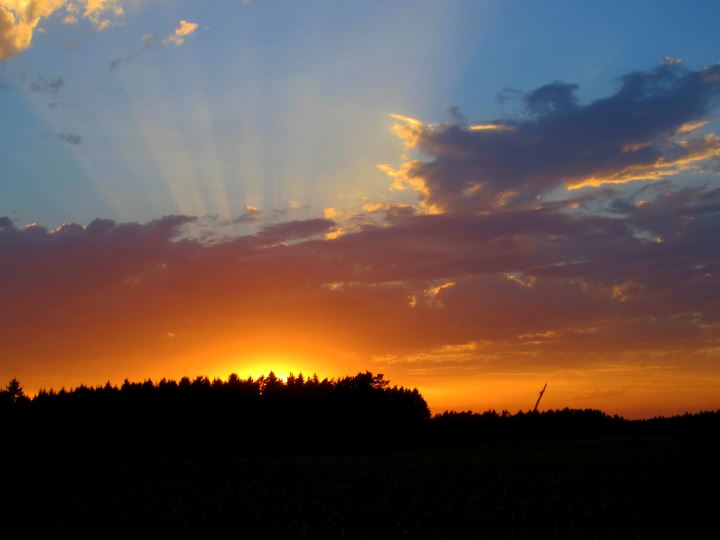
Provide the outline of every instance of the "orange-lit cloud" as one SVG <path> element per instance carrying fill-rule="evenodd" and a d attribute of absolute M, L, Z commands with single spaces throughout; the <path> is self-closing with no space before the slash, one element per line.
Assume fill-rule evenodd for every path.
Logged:
<path fill-rule="evenodd" d="M 76 24 L 81 16 L 90 21 L 99 32 L 111 26 L 111 18 L 124 15 L 123 3 L 117 0 L 0 0 L 0 61 L 5 60 L 14 56 L 30 47 L 34 34 L 42 20 L 46 19 L 64 8 L 65 14 L 62 21 L 68 24 Z"/>
<path fill-rule="evenodd" d="M 64 0 L 0 0 L 0 61 L 11 57 L 28 48 L 32 42 L 33 34 L 41 20 L 49 16 L 64 4 Z"/>
<path fill-rule="evenodd" d="M 188 36 L 196 32 L 199 26 L 197 23 L 181 20 L 174 32 L 162 40 L 162 44 L 179 46 L 183 44 Z"/>
<path fill-rule="evenodd" d="M 606 177 L 591 177 L 568 184 L 567 188 L 571 190 L 589 187 L 597 187 L 607 184 L 622 184 L 642 180 L 651 180 L 656 181 L 668 177 L 674 176 L 690 169 L 693 165 L 714 158 L 720 157 L 720 138 L 713 134 L 706 135 L 706 137 L 689 141 L 679 141 L 678 146 L 682 153 L 681 157 L 673 158 L 662 157 L 655 162 L 650 164 L 633 165 Z M 689 133 L 700 126 L 690 128 L 683 124 L 678 132 Z M 683 129 L 687 129 L 687 131 L 679 131 Z M 638 147 L 638 151 L 643 149 Z"/>
<path fill-rule="evenodd" d="M 467 127 L 471 131 L 513 131 L 514 129 L 513 127 L 508 125 L 495 123 L 485 123 L 481 124 L 474 124 Z"/>
<path fill-rule="evenodd" d="M 677 130 L 677 134 L 687 134 L 692 132 L 703 127 L 710 122 L 707 120 L 700 120 L 691 122 L 681 125 Z"/>
<path fill-rule="evenodd" d="M 395 113 L 392 113 L 388 115 L 397 122 L 392 125 L 392 130 L 395 135 L 403 141 L 404 145 L 408 148 L 413 148 L 416 146 L 425 126 L 421 121 L 411 117 Z"/>
<path fill-rule="evenodd" d="M 398 170 L 387 164 L 378 164 L 377 168 L 392 178 L 391 189 L 402 191 L 409 189 L 415 191 L 421 195 L 420 206 L 424 213 L 435 214 L 441 213 L 442 209 L 437 205 L 427 203 L 429 192 L 425 180 L 414 172 L 415 167 L 421 164 L 419 160 L 405 161 Z"/>

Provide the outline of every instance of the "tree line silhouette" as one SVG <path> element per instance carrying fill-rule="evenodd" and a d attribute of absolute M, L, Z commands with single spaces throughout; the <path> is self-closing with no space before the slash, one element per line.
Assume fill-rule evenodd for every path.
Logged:
<path fill-rule="evenodd" d="M 127 380 L 118 387 L 109 383 L 96 387 L 80 386 L 71 390 L 42 390 L 31 399 L 25 396 L 19 383 L 14 378 L 0 396 L 0 420 L 26 441 L 41 439 L 58 446 L 57 450 L 73 447 L 73 451 L 161 454 L 168 452 L 212 453 L 220 451 L 275 452 L 327 449 L 334 450 L 392 445 L 414 436 L 430 416 L 429 408 L 417 389 L 391 386 L 382 374 L 374 375 L 370 372 L 334 379 L 291 375 L 284 381 L 271 372 L 265 377 L 243 379 L 233 374 L 226 381 L 200 376 L 190 379 L 131 382 Z"/>
<path fill-rule="evenodd" d="M 190 379 L 131 382 L 126 379 L 122 385 L 82 386 L 69 390 L 42 390 L 33 397 L 26 396 L 19 381 L 12 379 L 0 394 L 0 421 L 7 434 L 12 432 L 15 445 L 4 445 L 5 450 L 32 451 L 49 449 L 56 454 L 165 456 L 172 454 L 264 453 L 380 451 L 504 440 L 559 439 L 617 437 L 719 437 L 720 411 L 632 421 L 591 409 L 569 409 L 510 413 L 491 411 L 480 413 L 447 411 L 433 417 L 419 390 L 393 386 L 380 374 L 365 373 L 333 379 L 291 375 L 284 381 L 271 372 L 265 377 L 242 379 L 233 373 L 226 381 L 200 376 Z"/>

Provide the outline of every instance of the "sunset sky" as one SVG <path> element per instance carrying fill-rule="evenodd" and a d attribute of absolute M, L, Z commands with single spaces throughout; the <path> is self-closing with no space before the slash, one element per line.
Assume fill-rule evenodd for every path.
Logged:
<path fill-rule="evenodd" d="M 546 381 L 545 407 L 593 407 L 635 418 L 720 407 L 720 1 L 530 1 L 0 0 L 0 383 L 17 376 L 27 391 L 163 377 L 314 373 L 330 377 L 369 371 L 383 373 L 394 383 L 419 387 L 432 409 L 529 409 Z"/>

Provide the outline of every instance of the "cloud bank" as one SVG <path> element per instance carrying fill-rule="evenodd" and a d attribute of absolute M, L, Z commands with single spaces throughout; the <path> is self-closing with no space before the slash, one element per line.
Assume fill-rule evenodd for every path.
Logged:
<path fill-rule="evenodd" d="M 398 184 L 420 191 L 426 204 L 449 211 L 470 210 L 533 202 L 552 190 L 561 187 L 579 188 L 667 178 L 686 172 L 701 163 L 720 156 L 720 140 L 715 134 L 695 135 L 720 99 L 720 66 L 716 65 L 692 72 L 676 62 L 662 64 L 654 69 L 625 75 L 619 90 L 613 95 L 581 106 L 575 97 L 577 85 L 554 82 L 524 95 L 526 117 L 472 125 L 460 124 L 435 126 L 400 117 L 396 130 L 410 148 L 415 148 L 431 159 L 406 162 L 400 170 L 391 170 Z"/>

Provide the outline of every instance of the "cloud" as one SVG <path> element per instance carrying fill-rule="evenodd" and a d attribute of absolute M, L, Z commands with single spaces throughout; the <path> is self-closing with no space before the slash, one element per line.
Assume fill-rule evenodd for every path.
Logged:
<path fill-rule="evenodd" d="M 196 32 L 199 26 L 197 23 L 181 20 L 174 32 L 162 40 L 162 43 L 166 45 L 172 45 L 179 46 L 183 44 L 188 36 Z"/>
<path fill-rule="evenodd" d="M 42 18 L 47 17 L 62 6 L 64 0 L 41 0 L 25 2 L 20 2 L 16 0 L 0 0 L 0 61 L 11 57 L 26 49 L 30 46 L 34 31 Z"/>
<path fill-rule="evenodd" d="M 578 87 L 578 85 L 562 83 L 557 81 L 541 87 L 531 92 L 524 97 L 524 101 L 526 108 L 531 115 L 541 117 L 559 113 L 568 112 L 574 110 L 577 106 L 577 100 L 574 95 Z"/>
<path fill-rule="evenodd" d="M 720 256 L 714 246 L 720 221 L 720 188 L 670 189 L 666 186 L 641 206 L 629 205 L 622 214 L 610 216 L 563 212 L 557 209 L 527 210 L 516 209 L 485 215 L 415 215 L 389 226 L 370 226 L 329 241 L 322 237 L 337 224 L 324 218 L 267 225 L 259 233 L 208 243 L 185 236 L 182 229 L 195 221 L 185 216 L 168 217 L 145 224 L 120 224 L 100 219 L 86 226 L 66 225 L 51 232 L 41 227 L 18 228 L 5 219 L 0 222 L 0 282 L 14 284 L 0 289 L 1 301 L 16 308 L 3 311 L 1 331 L 8 358 L 40 357 L 40 348 L 61 344 L 81 358 L 103 353 L 103 347 L 121 352 L 153 342 L 148 332 L 184 327 L 184 333 L 221 341 L 231 339 L 224 329 L 237 326 L 262 334 L 270 328 L 297 329 L 310 339 L 342 339 L 363 354 L 400 354 L 435 349 L 449 343 L 488 342 L 483 352 L 503 351 L 502 358 L 522 358 L 521 352 L 546 351 L 549 357 L 566 358 L 588 347 L 601 356 L 623 350 L 646 354 L 658 349 L 690 352 L 710 347 L 720 324 L 720 301 L 706 292 L 720 287 Z M 48 338 L 42 345 L 29 338 L 40 327 Z M 83 352 L 89 328 L 95 333 L 89 351 Z M 526 337 L 535 335 L 554 335 L 553 339 Z M 664 243 L 648 240 L 663 235 Z M 607 202 L 619 194 L 607 192 Z"/>
<path fill-rule="evenodd" d="M 451 288 L 455 285 L 455 281 L 449 280 L 451 281 L 442 281 L 432 285 L 422 291 L 421 294 L 416 293 L 409 296 L 408 299 L 408 305 L 410 308 L 414 308 L 418 306 L 419 299 L 424 299 L 426 305 L 432 308 L 442 308 L 443 306 L 442 302 L 439 297 L 440 293 L 445 289 Z"/>
<path fill-rule="evenodd" d="M 30 85 L 31 92 L 46 93 L 54 95 L 58 94 L 60 90 L 64 87 L 65 83 L 63 77 L 57 77 L 48 81 L 40 75 Z"/>
<path fill-rule="evenodd" d="M 75 24 L 80 16 L 89 20 L 99 32 L 111 26 L 111 17 L 124 15 L 124 9 L 118 0 L 0 0 L 0 61 L 8 59 L 29 48 L 32 42 L 33 36 L 41 21 L 48 18 L 64 8 L 66 13 L 63 18 L 65 24 Z"/>
<path fill-rule="evenodd" d="M 132 61 L 139 56 L 149 51 L 156 49 L 161 46 L 161 42 L 157 35 L 147 34 L 142 37 L 142 43 L 140 47 L 130 52 L 127 56 L 116 58 L 110 61 L 108 67 L 110 71 L 114 71 L 120 68 L 122 65 Z"/>
<path fill-rule="evenodd" d="M 521 90 L 509 87 L 505 87 L 496 94 L 496 99 L 499 103 L 503 104 L 507 102 L 513 100 L 522 98 L 522 92 Z"/>
<path fill-rule="evenodd" d="M 247 212 L 231 220 L 230 223 L 233 224 L 256 223 L 254 222 L 260 221 L 256 213 L 251 213 Z"/>
<path fill-rule="evenodd" d="M 124 8 L 121 4 L 121 0 L 86 0 L 85 8 L 83 12 L 83 17 L 87 18 L 95 27 L 97 31 L 103 31 L 111 26 L 112 22 L 109 16 L 121 16 L 125 14 Z M 77 4 L 69 4 L 69 10 L 70 14 L 78 12 Z"/>
<path fill-rule="evenodd" d="M 62 133 L 57 133 L 57 137 L 64 142 L 73 145 L 81 145 L 83 138 L 79 135 L 72 133 L 60 132 Z"/>
<path fill-rule="evenodd" d="M 290 201 L 288 205 L 284 208 L 278 209 L 274 209 L 272 213 L 274 218 L 278 218 L 286 215 L 291 212 L 299 210 L 306 209 L 310 207 L 309 205 L 302 205 L 295 201 Z"/>
<path fill-rule="evenodd" d="M 141 47 L 130 52 L 127 56 L 114 59 L 109 62 L 109 69 L 113 71 L 118 69 L 124 64 L 128 63 L 144 53 L 160 48 L 162 46 L 179 46 L 183 44 L 187 36 L 192 34 L 198 29 L 198 24 L 189 22 L 181 19 L 175 31 L 161 40 L 159 36 L 152 34 L 143 35 Z"/>
<path fill-rule="evenodd" d="M 275 242 L 286 242 L 292 240 L 298 240 L 321 234 L 336 226 L 334 221 L 327 219 L 312 219 L 308 220 L 297 220 L 270 225 L 264 228 L 258 235 L 261 238 Z"/>
<path fill-rule="evenodd" d="M 489 208 L 531 203 L 554 189 L 569 186 L 576 188 L 672 177 L 720 155 L 720 139 L 714 135 L 696 136 L 691 128 L 697 129 L 713 111 L 720 97 L 720 64 L 695 71 L 686 69 L 680 64 L 666 62 L 651 70 L 626 74 L 616 94 L 581 105 L 575 97 L 577 85 L 555 82 L 541 87 L 523 96 L 528 116 L 470 126 L 459 124 L 433 126 L 397 115 L 394 131 L 410 148 L 417 149 L 427 159 L 407 161 L 400 169 L 388 169 L 396 184 L 411 187 L 419 192 L 424 205 L 446 210 Z"/>

